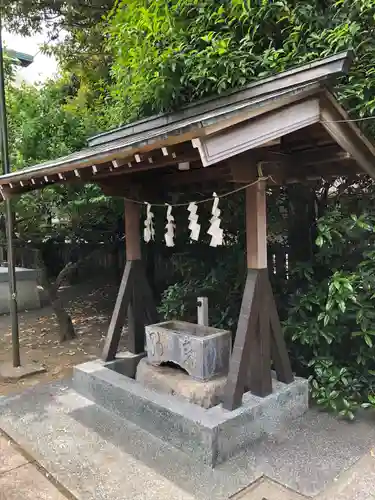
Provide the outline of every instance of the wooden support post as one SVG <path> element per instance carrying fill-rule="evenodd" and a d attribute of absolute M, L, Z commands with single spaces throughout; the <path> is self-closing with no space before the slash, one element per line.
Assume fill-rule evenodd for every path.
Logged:
<path fill-rule="evenodd" d="M 261 181 L 246 188 L 246 231 L 247 253 L 247 265 L 248 269 L 263 269 L 267 268 L 267 234 L 266 211 L 266 181 Z"/>
<path fill-rule="evenodd" d="M 262 269 L 257 271 L 258 279 L 258 294 L 257 298 L 258 302 L 258 322 L 255 328 L 251 329 L 248 333 L 250 337 L 249 358 L 247 377 L 247 387 L 253 394 L 263 397 L 269 395 L 272 391 L 271 362 L 270 337 L 270 332 L 269 311 L 267 306 L 266 285 L 268 278 L 268 269 Z"/>
<path fill-rule="evenodd" d="M 126 258 L 128 263 L 130 261 L 134 263 L 135 277 L 131 298 L 128 307 L 127 315 L 128 331 L 128 336 L 129 340 L 128 347 L 132 353 L 137 354 L 144 351 L 144 344 L 145 332 L 144 325 L 143 302 L 141 290 L 142 283 L 140 282 L 141 254 L 140 214 L 140 205 L 125 199 L 125 226 Z"/>
<path fill-rule="evenodd" d="M 271 352 L 279 380 L 288 383 L 292 381 L 293 377 L 287 352 L 269 280 L 267 265 L 266 203 L 266 184 L 264 180 L 246 188 L 247 263 L 248 271 L 235 340 L 229 368 L 228 378 L 223 397 L 223 407 L 231 411 L 241 405 L 243 393 L 248 389 L 254 394 L 260 396 L 266 396 L 272 392 L 271 363 Z"/>
<path fill-rule="evenodd" d="M 267 258 L 267 233 L 266 210 L 266 181 L 261 181 L 246 188 L 246 231 L 247 253 L 247 265 L 248 269 L 258 270 L 258 278 L 259 310 L 258 322 L 255 328 L 248 332 L 250 339 L 250 361 L 248 374 L 249 376 L 249 389 L 255 394 L 261 396 L 266 396 L 272 392 L 271 366 L 270 351 L 270 327 L 265 299 L 265 290 L 264 281 L 268 279 Z"/>
<path fill-rule="evenodd" d="M 117 352 L 122 330 L 127 315 L 128 323 L 128 349 L 135 354 L 144 352 L 145 324 L 157 321 L 157 315 L 152 294 L 142 265 L 141 256 L 140 213 L 140 205 L 126 200 L 125 205 L 125 228 L 126 250 L 126 265 L 108 332 L 102 356 L 103 361 L 113 360 Z"/>
<path fill-rule="evenodd" d="M 151 288 L 148 281 L 146 272 L 142 264 L 140 267 L 140 273 L 139 280 L 141 284 L 143 303 L 145 318 L 145 325 L 153 324 L 159 321 L 158 315 L 156 307 L 154 300 L 154 296 Z"/>
<path fill-rule="evenodd" d="M 127 200 L 125 200 L 125 228 L 126 250 L 126 260 L 128 261 L 141 260 L 141 246 L 140 223 L 140 205 Z"/>
<path fill-rule="evenodd" d="M 132 294 L 128 307 L 127 314 L 128 348 L 131 353 L 138 354 L 144 352 L 145 340 L 145 326 L 143 308 L 144 307 L 143 298 L 140 292 L 139 273 L 139 265 L 135 269 L 134 282 Z M 140 264 L 140 261 L 131 261 L 135 264 Z"/>
<path fill-rule="evenodd" d="M 294 378 L 288 353 L 283 335 L 275 301 L 269 280 L 267 280 L 264 285 L 269 289 L 266 292 L 266 297 L 268 297 L 269 316 L 270 320 L 272 338 L 271 336 L 271 355 L 278 380 L 285 383 L 289 383 L 293 382 Z"/>

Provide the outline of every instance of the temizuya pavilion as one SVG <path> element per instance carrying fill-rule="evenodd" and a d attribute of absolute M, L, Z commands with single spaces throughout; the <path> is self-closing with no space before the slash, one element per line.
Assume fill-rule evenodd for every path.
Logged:
<path fill-rule="evenodd" d="M 211 193 L 210 182 L 216 182 L 231 190 L 235 184 L 253 184 L 246 188 L 247 277 L 222 406 L 231 411 L 240 406 L 245 387 L 258 396 L 265 397 L 272 392 L 271 365 L 275 369 L 278 379 L 287 384 L 293 383 L 293 375 L 268 277 L 267 265 L 266 180 L 254 183 L 260 175 L 280 184 L 317 179 L 321 177 L 365 173 L 375 178 L 375 148 L 364 136 L 329 91 L 329 83 L 346 72 L 351 61 L 351 54 L 344 52 L 254 83 L 229 94 L 193 104 L 177 112 L 151 117 L 90 138 L 86 149 L 64 157 L 0 177 L 0 187 L 4 197 L 9 197 L 55 184 L 84 182 L 98 184 L 106 195 L 150 201 L 163 201 L 160 192 L 168 194 L 187 186 L 202 185 Z M 151 292 L 142 268 L 140 205 L 125 199 L 126 264 L 102 356 L 104 362 L 115 359 L 126 312 L 130 303 L 129 331 L 131 351 L 136 354 L 144 351 L 144 325 L 157 320 Z M 190 164 L 188 171 L 177 168 L 180 163 Z"/>

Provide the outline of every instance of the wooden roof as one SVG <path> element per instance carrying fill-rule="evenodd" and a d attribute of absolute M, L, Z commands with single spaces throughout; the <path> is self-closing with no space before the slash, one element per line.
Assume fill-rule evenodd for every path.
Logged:
<path fill-rule="evenodd" d="M 328 83 L 346 72 L 351 61 L 351 53 L 344 52 L 260 81 L 226 95 L 192 104 L 180 111 L 152 117 L 88 139 L 88 147 L 71 155 L 11 173 L 0 177 L 0 189 L 5 197 L 59 183 L 83 181 L 97 183 L 109 194 L 126 196 L 129 187 L 153 184 L 157 179 L 172 188 L 182 184 L 224 179 L 233 182 L 247 182 L 254 174 L 255 165 L 262 165 L 263 170 L 276 178 L 281 183 L 321 176 L 365 172 L 375 178 L 375 149 L 356 125 L 349 121 L 346 113 L 327 89 Z"/>

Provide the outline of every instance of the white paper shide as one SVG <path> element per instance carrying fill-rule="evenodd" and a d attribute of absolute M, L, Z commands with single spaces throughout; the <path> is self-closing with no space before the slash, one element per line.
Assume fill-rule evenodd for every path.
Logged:
<path fill-rule="evenodd" d="M 211 237 L 210 246 L 214 247 L 223 245 L 223 230 L 220 226 L 221 221 L 220 216 L 221 212 L 218 206 L 219 202 L 219 198 L 215 192 L 213 194 L 214 199 L 212 208 L 211 212 L 212 216 L 210 220 L 210 226 L 207 232 Z"/>
<path fill-rule="evenodd" d="M 190 239 L 194 241 L 198 241 L 201 227 L 199 223 L 198 222 L 198 217 L 199 217 L 197 213 L 198 207 L 196 203 L 194 202 L 190 202 L 188 208 L 189 215 L 188 219 L 189 221 L 189 225 L 188 227 L 190 231 Z"/>
<path fill-rule="evenodd" d="M 167 205 L 167 213 L 166 215 L 167 223 L 165 227 L 166 231 L 165 236 L 166 247 L 173 247 L 174 245 L 175 229 L 175 225 L 174 218 L 172 214 L 172 207 L 171 205 Z"/>
<path fill-rule="evenodd" d="M 144 241 L 147 243 L 154 239 L 155 234 L 154 223 L 153 224 L 154 215 L 152 211 L 151 210 L 151 204 L 147 203 L 146 203 L 146 218 L 144 222 Z"/>

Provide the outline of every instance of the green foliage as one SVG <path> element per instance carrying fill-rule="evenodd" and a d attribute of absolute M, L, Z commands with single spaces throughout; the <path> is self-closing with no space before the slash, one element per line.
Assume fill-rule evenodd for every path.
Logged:
<path fill-rule="evenodd" d="M 80 28 L 71 28 L 61 40 L 44 47 L 44 52 L 55 57 L 64 73 L 66 82 L 70 89 L 69 109 L 82 118 L 85 115 L 91 119 L 95 118 L 95 132 L 107 130 L 115 125 L 112 113 L 110 94 L 112 86 L 110 71 L 112 58 L 105 45 L 105 25 L 103 21 L 84 29 Z"/>
<path fill-rule="evenodd" d="M 288 318 L 285 322 L 285 332 L 289 339 L 296 367 L 310 375 L 312 395 L 318 404 L 350 418 L 354 418 L 354 411 L 362 404 L 367 404 L 375 390 L 375 363 L 373 353 L 375 330 L 374 292 L 375 286 L 375 253 L 372 249 L 375 242 L 375 216 L 369 213 L 358 217 L 346 214 L 345 207 L 330 209 L 326 215 L 318 221 L 318 229 L 316 261 L 312 267 L 303 273 L 309 285 L 303 289 L 297 289 L 292 297 Z"/>
<path fill-rule="evenodd" d="M 63 156 L 84 147 L 86 143 L 86 138 L 96 130 L 96 116 L 85 107 L 79 108 L 75 99 L 76 95 L 69 78 L 64 77 L 56 81 L 49 81 L 38 87 L 28 85 L 16 86 L 9 82 L 6 91 L 8 120 L 10 155 L 12 170 L 19 169 Z M 83 242 L 96 240 L 109 241 L 115 237 L 118 223 L 118 218 L 123 209 L 118 200 L 105 197 L 97 185 L 60 185 L 28 193 L 16 199 L 14 205 L 16 216 L 16 233 L 21 242 L 41 247 L 51 240 Z"/>
<path fill-rule="evenodd" d="M 372 3 L 367 0 L 329 0 L 324 2 L 317 0 L 247 2 L 242 0 L 215 1 L 211 0 L 121 0 L 109 20 L 108 45 L 113 54 L 114 60 L 112 71 L 116 84 L 113 91 L 117 121 L 169 110 L 203 97 L 219 93 L 242 86 L 249 82 L 303 63 L 352 47 L 355 52 L 355 61 L 348 78 L 343 80 L 337 89 L 337 94 L 351 110 L 361 115 L 371 114 L 374 109 L 374 81 L 372 77 L 375 46 L 372 35 L 375 23 Z"/>
<path fill-rule="evenodd" d="M 245 262 L 243 256 L 236 247 L 218 248 L 213 249 L 206 245 L 198 245 L 188 252 L 177 254 L 172 257 L 172 263 L 174 267 L 174 275 L 175 282 L 164 291 L 159 311 L 166 319 L 183 319 L 187 321 L 196 322 L 197 308 L 197 296 L 208 296 L 210 325 L 220 328 L 226 328 L 235 331 L 243 290 L 245 274 Z M 223 291 L 225 283 L 225 294 Z"/>
<path fill-rule="evenodd" d="M 43 161 L 65 155 L 84 146 L 87 135 L 94 128 L 87 116 L 79 116 L 69 111 L 69 104 L 71 98 L 66 80 L 61 80 L 57 82 L 51 81 L 40 87 L 36 87 L 24 84 L 20 87 L 12 85 L 7 87 L 7 107 L 9 127 L 9 139 L 12 168 L 17 169 L 36 164 Z"/>
<path fill-rule="evenodd" d="M 114 1 L 110 0 L 40 0 L 36 1 L 32 0 L 6 0 L 1 4 L 2 14 L 8 28 L 24 35 L 28 35 L 35 31 L 39 31 L 47 26 L 52 36 L 58 36 L 60 29 L 69 30 L 75 28 L 85 29 L 94 25 L 100 21 L 102 17 L 113 7 Z"/>

